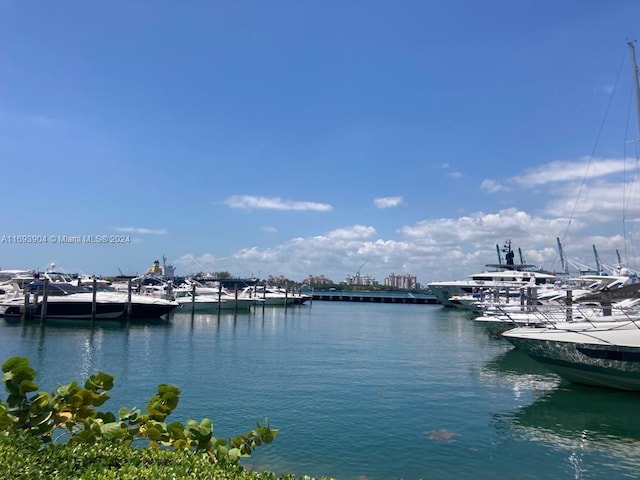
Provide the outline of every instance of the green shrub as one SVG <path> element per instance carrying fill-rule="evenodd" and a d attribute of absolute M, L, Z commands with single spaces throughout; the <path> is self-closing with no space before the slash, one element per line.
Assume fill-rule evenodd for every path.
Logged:
<path fill-rule="evenodd" d="M 145 479 L 162 480 L 203 479 L 229 480 L 236 479 L 259 480 L 294 480 L 295 476 L 287 475 L 279 477 L 270 472 L 251 472 L 236 464 L 216 464 L 211 462 L 208 455 L 188 450 L 142 449 L 128 447 L 120 443 L 112 443 L 105 440 L 90 444 L 60 444 L 50 443 L 44 444 L 37 438 L 24 432 L 12 432 L 0 436 L 0 478 L 10 480 L 136 480 Z"/>
<path fill-rule="evenodd" d="M 148 402 L 145 414 L 138 409 L 121 408 L 117 414 L 96 410 L 109 399 L 108 391 L 114 386 L 114 377 L 102 371 L 90 376 L 81 387 L 77 382 L 59 386 L 53 393 L 37 392 L 39 386 L 35 383 L 36 373 L 30 366 L 28 358 L 12 357 L 2 365 L 3 379 L 8 395 L 6 402 L 0 401 L 0 433 L 23 433 L 39 440 L 40 444 L 67 443 L 69 448 L 83 444 L 115 447 L 143 443 L 154 449 L 169 448 L 178 451 L 185 450 L 191 452 L 207 454 L 210 463 L 226 465 L 237 465 L 241 457 L 249 456 L 255 447 L 272 442 L 279 431 L 270 428 L 267 420 L 264 426 L 258 423 L 255 429 L 231 439 L 214 438 L 213 422 L 206 418 L 200 421 L 188 420 L 185 424 L 178 422 L 166 423 L 166 419 L 178 405 L 181 390 L 176 386 L 160 384 L 157 392 Z"/>

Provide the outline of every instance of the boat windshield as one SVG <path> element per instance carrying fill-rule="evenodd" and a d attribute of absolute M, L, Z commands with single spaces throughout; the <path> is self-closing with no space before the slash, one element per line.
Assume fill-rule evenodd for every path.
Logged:
<path fill-rule="evenodd" d="M 85 287 L 64 283 L 49 282 L 48 284 L 47 291 L 48 295 L 55 296 L 68 295 L 78 293 L 86 293 L 91 291 L 91 289 Z M 31 282 L 28 286 L 29 293 L 44 294 L 44 282 Z"/>

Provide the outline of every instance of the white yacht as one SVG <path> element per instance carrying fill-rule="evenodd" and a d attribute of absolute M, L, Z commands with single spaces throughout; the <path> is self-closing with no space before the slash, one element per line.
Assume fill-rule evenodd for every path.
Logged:
<path fill-rule="evenodd" d="M 42 314 L 44 308 L 45 318 L 76 319 L 148 319 L 161 317 L 178 307 L 178 302 L 144 295 L 131 294 L 130 298 L 127 293 L 104 291 L 91 292 L 88 288 L 71 284 L 67 282 L 49 282 L 37 281 L 29 284 L 25 289 L 29 294 L 28 299 L 23 294 L 4 300 L 0 306 L 0 315 L 9 318 L 21 318 L 26 305 L 31 316 L 38 319 Z M 46 307 L 43 299 L 46 288 L 47 294 Z"/>
<path fill-rule="evenodd" d="M 544 327 L 521 327 L 506 331 L 502 337 L 560 376 L 571 382 L 595 386 L 635 391 L 640 391 L 640 314 L 636 316 L 622 319 L 618 316 L 604 317 L 597 321 L 557 322 Z"/>
<path fill-rule="evenodd" d="M 456 302 L 456 298 L 452 302 L 451 297 L 468 297 L 470 295 L 519 296 L 523 288 L 530 288 L 552 287 L 559 279 L 551 273 L 539 271 L 534 265 L 518 264 L 514 263 L 514 253 L 511 247 L 511 241 L 507 241 L 502 250 L 506 255 L 504 263 L 499 256 L 500 263 L 485 265 L 496 270 L 487 271 L 472 275 L 466 279 L 462 280 L 431 282 L 428 286 L 431 293 L 436 296 L 438 300 L 443 306 L 457 307 L 461 304 Z"/>
<path fill-rule="evenodd" d="M 313 297 L 309 295 L 298 294 L 281 288 L 256 285 L 254 286 L 246 287 L 242 292 L 243 295 L 261 300 L 266 305 L 277 305 L 284 306 L 296 304 L 301 305 Z"/>
<path fill-rule="evenodd" d="M 230 292 L 218 282 L 209 285 L 205 285 L 195 279 L 189 278 L 185 278 L 183 284 L 174 288 L 173 291 L 177 301 L 187 310 L 192 309 L 196 309 L 200 311 L 221 309 L 228 310 L 245 310 L 255 305 L 263 303 L 263 300 L 254 295 L 250 295 L 244 292 Z"/>

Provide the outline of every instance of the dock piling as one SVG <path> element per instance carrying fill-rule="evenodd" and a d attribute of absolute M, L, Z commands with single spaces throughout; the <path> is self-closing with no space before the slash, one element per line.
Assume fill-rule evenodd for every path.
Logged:
<path fill-rule="evenodd" d="M 49 279 L 45 277 L 43 287 L 43 295 L 41 307 L 41 312 L 40 318 L 41 322 L 44 322 L 46 317 L 47 311 L 48 292 L 49 286 Z"/>
<path fill-rule="evenodd" d="M 130 319 L 132 314 L 132 282 L 130 278 L 128 281 L 127 297 L 126 316 L 127 319 Z"/>
<path fill-rule="evenodd" d="M 93 278 L 92 287 L 92 298 L 91 321 L 95 320 L 96 315 L 97 297 L 97 281 L 95 277 Z"/>

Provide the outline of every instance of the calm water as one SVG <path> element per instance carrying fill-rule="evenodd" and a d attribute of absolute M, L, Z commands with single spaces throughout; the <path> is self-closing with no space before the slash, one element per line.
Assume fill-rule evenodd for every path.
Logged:
<path fill-rule="evenodd" d="M 28 356 L 37 372 L 41 389 L 50 390 L 58 384 L 82 379 L 100 369 L 116 376 L 116 385 L 105 408 L 114 411 L 123 406 L 144 408 L 159 383 L 177 384 L 182 390 L 180 406 L 169 420 L 212 418 L 217 436 L 227 437 L 246 432 L 266 417 L 281 432 L 273 444 L 261 447 L 244 463 L 252 468 L 343 479 L 448 479 L 473 478 L 564 479 L 637 478 L 640 474 L 640 395 L 561 384 L 559 379 L 500 340 L 492 339 L 463 313 L 431 305 L 381 304 L 315 301 L 312 305 L 259 309 L 250 313 L 207 315 L 173 314 L 168 321 L 136 325 L 51 322 L 44 327 L 0 322 L 0 350 L 2 361 L 13 355 Z"/>

